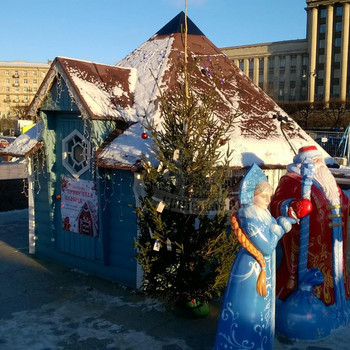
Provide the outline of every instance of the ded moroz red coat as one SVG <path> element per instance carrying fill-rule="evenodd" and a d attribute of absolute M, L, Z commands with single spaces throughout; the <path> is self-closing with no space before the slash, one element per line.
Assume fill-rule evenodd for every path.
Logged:
<path fill-rule="evenodd" d="M 332 206 L 329 202 L 320 186 L 314 180 L 311 190 L 311 200 L 313 209 L 310 215 L 310 224 L 307 268 L 318 268 L 322 273 L 324 277 L 324 281 L 320 286 L 314 287 L 314 291 L 317 297 L 321 299 L 327 306 L 336 303 L 335 297 L 333 269 L 333 254 L 332 231 L 334 226 L 340 226 L 332 221 Z M 278 298 L 284 300 L 297 288 L 298 273 L 299 234 L 300 226 L 294 224 L 292 230 L 283 236 L 280 242 L 282 247 L 283 255 L 282 260 L 277 272 L 276 294 Z M 293 198 L 298 199 L 302 198 L 301 193 L 301 176 L 291 172 L 282 177 L 271 202 L 271 214 L 276 217 L 280 216 L 281 205 L 287 199 Z M 348 242 L 347 234 L 348 226 L 349 204 L 348 198 L 338 186 L 340 194 L 341 218 L 343 253 L 343 274 L 346 300 L 350 298 L 350 283 L 346 263 L 347 248 Z"/>

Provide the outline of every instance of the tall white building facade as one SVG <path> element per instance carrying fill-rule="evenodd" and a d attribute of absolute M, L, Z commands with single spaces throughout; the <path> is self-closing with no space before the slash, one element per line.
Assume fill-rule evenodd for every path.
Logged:
<path fill-rule="evenodd" d="M 349 26 L 350 0 L 306 0 L 307 22 L 307 28 L 306 39 L 257 44 L 222 48 L 223 52 L 231 59 L 257 84 L 275 100 L 281 102 L 304 101 L 322 101 L 326 103 L 332 100 L 340 100 L 344 101 L 350 98 L 349 57 Z"/>

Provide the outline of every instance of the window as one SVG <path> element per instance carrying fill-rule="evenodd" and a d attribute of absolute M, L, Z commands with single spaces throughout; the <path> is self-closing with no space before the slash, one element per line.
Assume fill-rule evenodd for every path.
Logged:
<path fill-rule="evenodd" d="M 45 77 L 46 73 L 45 72 L 41 72 L 41 76 L 42 78 Z"/>
<path fill-rule="evenodd" d="M 6 102 L 10 102 L 10 95 L 6 95 L 6 99 L 5 97 Z"/>
<path fill-rule="evenodd" d="M 281 57 L 280 60 L 280 68 L 285 68 L 286 62 L 286 61 L 285 57 Z"/>
<path fill-rule="evenodd" d="M 341 47 L 341 38 L 335 38 L 334 42 L 334 46 L 337 47 Z"/>
<path fill-rule="evenodd" d="M 343 7 L 341 6 L 337 6 L 336 9 L 335 14 L 336 12 L 336 16 L 342 16 L 343 12 Z"/>
<path fill-rule="evenodd" d="M 303 66 L 307 66 L 308 64 L 308 57 L 307 56 L 303 56 L 302 59 L 302 64 Z"/>
<path fill-rule="evenodd" d="M 28 88 L 26 87 L 24 87 L 23 90 L 23 92 L 28 92 Z"/>
<path fill-rule="evenodd" d="M 339 53 L 335 53 L 337 54 L 334 54 L 334 62 L 340 62 L 341 58 L 341 55 Z"/>
<path fill-rule="evenodd" d="M 326 40 L 323 39 L 319 40 L 319 48 L 323 48 L 324 50 L 325 46 L 325 41 Z"/>
<path fill-rule="evenodd" d="M 261 58 L 259 60 L 259 69 L 262 70 L 263 70 L 264 66 L 264 60 L 265 59 Z"/>
<path fill-rule="evenodd" d="M 334 69 L 333 72 L 333 77 L 336 78 L 340 78 L 340 69 Z"/>
<path fill-rule="evenodd" d="M 8 92 L 10 92 L 10 87 L 6 87 L 5 91 Z"/>
<path fill-rule="evenodd" d="M 336 22 L 335 27 L 335 31 L 338 32 L 342 32 L 342 22 Z"/>
<path fill-rule="evenodd" d="M 259 87 L 261 83 L 262 85 L 263 83 L 264 78 L 263 74 L 259 74 Z"/>
<path fill-rule="evenodd" d="M 5 81 L 6 84 L 9 84 L 10 82 L 8 78 L 6 78 Z"/>
<path fill-rule="evenodd" d="M 340 85 L 333 85 L 333 95 L 334 97 L 338 96 L 340 91 L 339 86 Z"/>
<path fill-rule="evenodd" d="M 62 140 L 62 159 L 63 165 L 75 178 L 79 178 L 79 176 L 88 170 L 90 166 L 90 144 L 86 138 L 77 130 L 75 130 Z"/>
<path fill-rule="evenodd" d="M 322 99 L 324 96 L 324 87 L 322 86 L 318 86 L 317 91 L 317 95 L 318 99 Z"/>
<path fill-rule="evenodd" d="M 24 84 L 28 84 L 28 80 L 26 79 L 24 79 Z"/>
<path fill-rule="evenodd" d="M 322 63 L 326 62 L 325 61 L 325 56 L 323 55 L 319 55 L 319 61 L 317 62 Z"/>
<path fill-rule="evenodd" d="M 7 69 L 5 72 L 5 76 L 9 76 L 9 71 Z"/>
<path fill-rule="evenodd" d="M 239 62 L 239 67 L 243 72 L 244 68 L 244 62 L 245 61 L 241 60 Z"/>
<path fill-rule="evenodd" d="M 35 94 L 37 92 L 37 88 L 33 87 L 35 88 L 32 89 Z"/>
<path fill-rule="evenodd" d="M 27 71 L 24 71 L 23 74 L 26 78 L 27 76 Z"/>
<path fill-rule="evenodd" d="M 249 62 L 249 75 L 250 79 L 253 79 L 254 63 L 254 60 L 252 59 L 250 59 Z"/>
<path fill-rule="evenodd" d="M 322 8 L 320 11 L 320 18 L 326 18 L 327 16 L 327 12 L 326 8 Z"/>
<path fill-rule="evenodd" d="M 37 71 L 33 71 L 33 76 L 37 76 Z"/>
<path fill-rule="evenodd" d="M 295 98 L 296 92 L 296 88 L 294 87 L 290 89 L 290 99 L 294 100 Z"/>
<path fill-rule="evenodd" d="M 320 24 L 319 28 L 319 32 L 320 34 L 324 34 L 326 31 L 326 24 Z"/>
<path fill-rule="evenodd" d="M 34 79 L 33 82 L 33 84 L 37 84 L 37 79 Z"/>
<path fill-rule="evenodd" d="M 296 56 L 292 56 L 291 59 L 291 67 L 296 67 L 297 63 L 297 57 Z"/>
<path fill-rule="evenodd" d="M 283 98 L 284 94 L 284 84 L 280 84 L 279 87 L 279 98 Z"/>

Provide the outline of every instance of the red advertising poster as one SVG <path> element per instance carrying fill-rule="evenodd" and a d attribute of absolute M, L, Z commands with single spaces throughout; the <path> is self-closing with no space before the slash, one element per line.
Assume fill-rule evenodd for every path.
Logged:
<path fill-rule="evenodd" d="M 62 177 L 61 198 L 61 204 L 62 226 L 64 230 L 83 234 L 94 237 L 98 237 L 98 200 L 96 183 L 92 181 Z"/>

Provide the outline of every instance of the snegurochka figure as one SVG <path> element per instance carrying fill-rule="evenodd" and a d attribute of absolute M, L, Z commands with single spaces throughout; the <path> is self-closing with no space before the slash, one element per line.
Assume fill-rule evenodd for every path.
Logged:
<path fill-rule="evenodd" d="M 268 183 L 266 177 L 260 168 L 254 164 L 242 180 L 239 195 L 240 208 L 236 216 L 231 219 L 232 226 L 242 246 L 237 254 L 231 270 L 228 283 L 225 292 L 219 319 L 215 343 L 213 350 L 246 349 L 256 349 L 273 350 L 275 327 L 275 249 L 278 242 L 285 233 L 291 230 L 292 226 L 297 221 L 287 215 L 276 218 L 272 217 L 268 209 L 272 193 L 272 188 Z"/>

